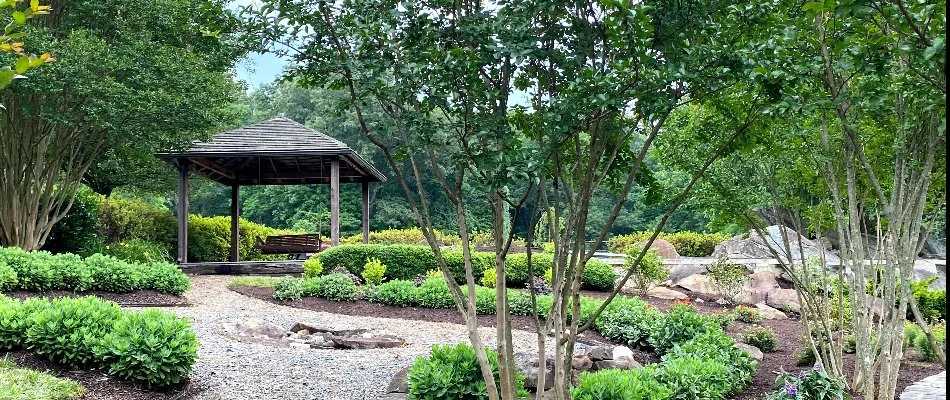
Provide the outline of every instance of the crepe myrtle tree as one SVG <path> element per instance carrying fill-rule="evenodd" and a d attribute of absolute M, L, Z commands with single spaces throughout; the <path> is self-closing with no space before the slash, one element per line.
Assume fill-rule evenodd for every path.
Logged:
<path fill-rule="evenodd" d="M 261 45 L 294 58 L 286 77 L 302 85 L 342 88 L 350 94 L 346 105 L 355 113 L 362 133 L 382 150 L 448 282 L 457 307 L 465 319 L 490 399 L 516 399 L 510 317 L 506 292 L 505 256 L 513 240 L 506 224 L 529 200 L 553 211 L 553 221 L 565 220 L 563 228 L 552 230 L 555 246 L 554 289 L 555 305 L 544 325 L 535 320 L 542 359 L 548 331 L 555 330 L 555 398 L 569 399 L 571 354 L 576 335 L 590 326 L 578 326 L 580 276 L 594 249 L 584 249 L 588 210 L 596 188 L 610 187 L 618 199 L 595 242 L 604 240 L 640 173 L 643 161 L 671 112 L 687 102 L 703 100 L 733 105 L 735 113 L 707 143 L 715 147 L 698 167 L 657 228 L 657 233 L 712 162 L 730 150 L 757 115 L 759 95 L 715 99 L 718 89 L 735 83 L 745 62 L 732 52 L 742 47 L 743 30 L 767 9 L 756 4 L 728 5 L 712 2 L 686 7 L 676 2 L 548 1 L 485 2 L 481 1 L 442 2 L 266 0 L 245 10 L 249 30 L 259 37 Z M 491 208 L 495 247 L 497 311 L 498 381 L 494 379 L 477 328 L 474 273 L 471 262 L 468 207 L 461 193 L 464 186 L 474 189 Z M 453 205 L 461 238 L 465 277 L 457 277 L 446 265 L 433 231 L 432 201 L 435 197 Z M 438 181 L 438 197 L 421 182 Z M 535 212 L 529 232 L 540 215 Z"/>

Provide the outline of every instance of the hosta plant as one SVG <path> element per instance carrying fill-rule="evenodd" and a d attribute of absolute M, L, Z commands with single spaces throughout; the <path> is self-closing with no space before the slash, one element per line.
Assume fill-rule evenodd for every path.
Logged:
<path fill-rule="evenodd" d="M 302 280 L 300 279 L 289 277 L 284 277 L 277 281 L 277 282 L 274 286 L 274 298 L 283 301 L 288 301 L 299 300 L 303 293 Z"/>
<path fill-rule="evenodd" d="M 460 344 L 456 346 L 433 346 L 430 356 L 417 358 L 408 371 L 407 378 L 410 399 L 423 400 L 471 399 L 488 399 L 485 381 L 481 374 L 475 351 L 470 345 Z M 498 381 L 498 369 L 497 354 L 490 349 L 486 349 L 486 355 L 492 368 L 494 379 Z M 524 381 L 522 376 L 519 372 L 516 376 L 516 388 L 519 393 L 519 397 L 527 397 L 527 393 L 524 389 Z"/>

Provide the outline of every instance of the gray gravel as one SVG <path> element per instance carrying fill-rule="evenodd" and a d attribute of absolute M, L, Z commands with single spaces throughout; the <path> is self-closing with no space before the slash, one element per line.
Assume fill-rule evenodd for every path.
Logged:
<path fill-rule="evenodd" d="M 191 375 L 193 385 L 203 390 L 195 400 L 252 399 L 287 400 L 344 400 L 375 399 L 385 393 L 392 376 L 400 369 L 408 365 L 418 356 L 426 354 L 432 345 L 468 342 L 465 325 L 342 315 L 276 305 L 238 294 L 227 289 L 228 282 L 234 278 L 225 276 L 199 276 L 192 279 L 193 288 L 184 295 L 194 306 L 183 308 L 170 308 L 166 310 L 192 319 L 200 343 L 199 358 Z M 307 322 L 333 329 L 363 328 L 382 329 L 407 340 L 408 346 L 403 348 L 366 350 L 301 349 L 279 348 L 236 341 L 223 336 L 222 323 L 245 320 L 249 318 L 257 318 L 289 328 L 295 322 Z M 534 349 L 536 337 L 528 331 L 514 331 L 515 349 Z M 479 331 L 486 343 L 493 346 L 494 328 L 485 328 Z"/>
<path fill-rule="evenodd" d="M 947 393 L 946 370 L 935 375 L 926 378 L 906 388 L 900 396 L 900 400 L 945 400 L 947 397 Z"/>

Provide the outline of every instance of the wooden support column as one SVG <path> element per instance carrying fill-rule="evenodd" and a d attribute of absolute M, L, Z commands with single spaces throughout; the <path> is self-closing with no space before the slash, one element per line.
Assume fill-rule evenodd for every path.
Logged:
<path fill-rule="evenodd" d="M 331 175 L 330 182 L 330 208 L 331 212 L 330 219 L 330 225 L 331 245 L 335 246 L 339 244 L 340 233 L 339 208 L 340 198 L 339 194 L 340 184 L 340 164 L 339 160 L 335 159 L 330 162 Z"/>
<path fill-rule="evenodd" d="M 230 211 L 231 225 L 230 262 L 235 262 L 239 261 L 239 222 L 240 216 L 239 189 L 239 185 L 235 184 L 232 184 L 231 189 L 231 213 Z"/>
<path fill-rule="evenodd" d="M 365 244 L 369 243 L 369 233 L 370 229 L 369 224 L 369 183 L 364 181 L 361 185 L 362 199 L 362 229 L 363 243 Z"/>
<path fill-rule="evenodd" d="M 188 263 L 188 228 L 189 206 L 188 183 L 188 175 L 189 161 L 185 159 L 178 161 L 179 176 L 178 185 L 178 257 L 177 259 L 178 263 Z"/>

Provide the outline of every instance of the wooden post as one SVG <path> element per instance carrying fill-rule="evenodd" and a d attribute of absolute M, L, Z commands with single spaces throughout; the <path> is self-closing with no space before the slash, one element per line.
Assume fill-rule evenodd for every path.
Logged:
<path fill-rule="evenodd" d="M 364 181 L 361 185 L 362 193 L 362 229 L 363 243 L 365 244 L 369 243 L 369 230 L 370 232 L 369 223 L 369 183 Z"/>
<path fill-rule="evenodd" d="M 240 216 L 239 189 L 239 185 L 235 184 L 232 184 L 231 189 L 231 211 L 230 215 L 231 219 L 231 228 L 230 261 L 235 262 L 239 261 L 239 222 Z"/>
<path fill-rule="evenodd" d="M 179 175 L 178 188 L 178 263 L 188 263 L 188 228 L 189 206 L 188 183 L 188 175 L 189 161 L 186 159 L 178 162 Z"/>
<path fill-rule="evenodd" d="M 331 211 L 330 222 L 331 246 L 335 246 L 339 244 L 340 231 L 339 214 L 339 205 L 340 199 L 339 195 L 340 183 L 340 164 L 339 160 L 335 159 L 330 162 L 331 175 L 330 182 L 330 207 Z"/>

